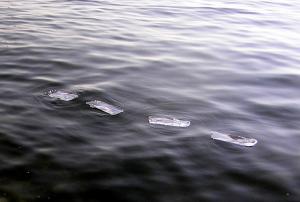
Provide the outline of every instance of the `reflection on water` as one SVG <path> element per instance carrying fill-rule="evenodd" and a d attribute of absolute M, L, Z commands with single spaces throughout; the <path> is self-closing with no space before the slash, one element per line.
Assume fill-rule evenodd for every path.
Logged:
<path fill-rule="evenodd" d="M 37 0 L 15 1 L 4 0 L 0 2 L 0 177 L 0 201 L 131 201 L 179 202 L 212 201 L 300 201 L 300 124 L 300 75 L 299 4 L 293 0 L 260 1 L 250 0 L 241 2 L 226 0 L 208 2 L 203 0 L 179 1 L 162 0 L 124 1 Z M 228 134 L 241 134 L 258 140 L 258 144 L 251 148 L 242 147 L 222 142 L 213 141 L 210 137 L 212 130 Z M 156 114 L 171 115 L 193 123 L 187 128 L 165 127 L 152 127 L 148 122 L 148 117 Z M 121 107 L 125 112 L 114 116 L 107 116 L 99 110 L 93 110 L 85 103 L 92 100 L 100 100 Z M 69 102 L 53 99 L 44 93 L 60 89 L 78 93 L 79 97 Z"/>

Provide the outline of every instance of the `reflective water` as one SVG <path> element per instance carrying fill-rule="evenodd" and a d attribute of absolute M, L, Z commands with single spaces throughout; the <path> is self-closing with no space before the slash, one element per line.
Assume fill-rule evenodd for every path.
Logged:
<path fill-rule="evenodd" d="M 183 1 L 177 0 L 144 0 L 140 1 L 126 0 L 119 1 L 91 0 L 84 1 L 76 0 L 1 0 L 0 5 L 0 134 L 0 201 L 76 201 L 169 202 L 224 201 L 229 202 L 252 201 L 300 201 L 300 54 L 300 4 L 293 0 L 277 0 L 273 1 L 249 0 L 243 1 L 221 0 L 212 1 L 198 0 Z M 148 116 L 153 114 L 169 114 L 192 122 L 189 128 L 157 128 L 149 126 Z M 214 141 L 210 137 L 211 130 L 258 139 L 256 147 L 246 148 Z M 125 111 L 117 116 L 108 116 L 84 104 L 91 100 L 113 101 Z M 45 95 L 46 91 L 63 89 L 78 93 L 79 97 L 69 102 L 54 100 Z"/>

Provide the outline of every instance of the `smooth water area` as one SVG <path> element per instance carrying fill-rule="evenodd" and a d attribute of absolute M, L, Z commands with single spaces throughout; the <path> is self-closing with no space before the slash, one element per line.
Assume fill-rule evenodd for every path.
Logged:
<path fill-rule="evenodd" d="M 26 202 L 47 201 L 98 202 L 102 201 L 127 202 L 262 202 L 300 201 L 300 3 L 295 0 L 247 0 L 243 1 L 223 0 L 210 1 L 200 0 L 139 0 L 85 0 L 1 0 L 0 5 L 0 191 L 0 202 Z M 156 114 L 164 114 L 190 121 L 191 125 L 187 128 L 165 127 L 151 127 L 147 118 Z M 257 139 L 258 143 L 252 148 L 211 140 L 211 131 Z M 124 109 L 123 113 L 113 116 L 89 107 L 85 102 L 99 100 Z M 48 91 L 66 90 L 78 94 L 78 98 L 67 102 L 46 96 Z"/>

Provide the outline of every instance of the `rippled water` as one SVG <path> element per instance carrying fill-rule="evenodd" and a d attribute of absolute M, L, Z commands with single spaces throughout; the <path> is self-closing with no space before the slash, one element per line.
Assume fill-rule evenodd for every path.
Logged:
<path fill-rule="evenodd" d="M 113 1 L 89 0 L 41 0 L 15 1 L 1 0 L 0 5 L 0 202 L 15 201 L 74 201 L 183 202 L 224 201 L 228 202 L 255 201 L 261 202 L 300 201 L 300 25 L 300 5 L 297 1 L 287 0 L 266 1 L 252 0 L 241 1 L 219 0 L 214 1 L 196 0 L 185 1 L 175 0 Z M 189 128 L 150 127 L 147 116 L 156 114 L 172 115 L 192 121 Z M 211 130 L 258 139 L 256 147 L 249 148 L 213 141 L 210 137 Z M 125 112 L 115 116 L 108 116 L 86 105 L 86 101 L 97 99 L 114 103 L 123 108 Z M 79 93 L 79 98 L 70 102 L 56 101 L 46 96 L 46 91 L 64 89 Z"/>

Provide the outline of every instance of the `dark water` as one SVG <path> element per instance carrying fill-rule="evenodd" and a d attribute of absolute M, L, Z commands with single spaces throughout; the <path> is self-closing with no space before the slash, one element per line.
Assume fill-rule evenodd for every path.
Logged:
<path fill-rule="evenodd" d="M 265 1 L 255 0 L 237 1 L 223 0 L 211 1 L 149 0 L 142 1 L 60 0 L 1 0 L 0 6 L 0 202 L 59 201 L 85 202 L 116 201 L 129 202 L 189 202 L 220 201 L 231 202 L 250 201 L 265 202 L 300 201 L 300 9 L 300 3 L 290 0 Z M 149 127 L 147 116 L 155 113 L 181 116 L 191 121 L 191 126 L 185 129 Z M 214 141 L 210 139 L 210 131 L 216 131 L 255 138 L 259 141 L 255 147 L 247 148 Z M 124 108 L 125 112 L 116 116 L 106 116 L 84 104 L 89 99 L 115 100 Z M 77 91 L 80 95 L 79 99 L 67 103 L 49 99 L 44 93 L 54 89 L 67 89 Z"/>

